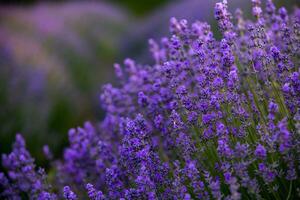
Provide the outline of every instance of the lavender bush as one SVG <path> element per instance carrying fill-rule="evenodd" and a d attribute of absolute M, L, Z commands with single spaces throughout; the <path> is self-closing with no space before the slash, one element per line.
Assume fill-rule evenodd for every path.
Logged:
<path fill-rule="evenodd" d="M 123 40 L 124 48 L 128 51 L 127 56 L 134 57 L 136 62 L 143 63 L 152 63 L 152 59 L 148 52 L 147 43 L 143 42 L 149 38 L 158 39 L 164 35 L 168 34 L 168 27 L 166 25 L 171 17 L 175 16 L 180 19 L 185 19 L 189 21 L 193 21 L 201 19 L 201 21 L 205 21 L 211 25 L 212 32 L 215 32 L 215 38 L 220 38 L 219 32 L 216 32 L 217 27 L 217 23 L 213 15 L 213 10 L 215 3 L 219 2 L 219 0 L 211 0 L 207 1 L 199 0 L 186 0 L 180 1 L 171 1 L 166 5 L 161 7 L 154 12 L 148 16 L 143 20 L 139 20 L 135 28 L 131 29 L 130 33 L 127 39 Z M 251 16 L 251 2 L 246 0 L 229 0 L 228 3 L 228 8 L 230 12 L 234 12 L 236 7 L 242 9 L 244 13 L 244 17 L 248 17 Z M 295 5 L 300 5 L 300 1 L 294 0 L 283 1 L 281 0 L 273 0 L 274 5 L 279 6 L 285 6 L 287 10 L 291 10 Z"/>
<path fill-rule="evenodd" d="M 36 168 L 21 136 L 17 135 L 12 153 L 2 156 L 2 163 L 5 170 L 0 176 L 1 194 L 3 198 L 12 199 L 76 199 L 185 199 L 299 199 L 300 125 L 300 79 L 299 74 L 300 56 L 300 10 L 297 10 L 290 16 L 284 8 L 276 9 L 271 0 L 267 1 L 263 12 L 260 0 L 252 0 L 254 21 L 244 19 L 241 10 L 237 10 L 233 18 L 227 9 L 227 1 L 215 5 L 215 17 L 223 36 L 221 41 L 215 39 L 209 25 L 198 21 L 190 25 L 184 20 L 171 19 L 171 38 L 163 38 L 160 44 L 150 39 L 150 50 L 156 63 L 152 66 L 140 66 L 130 59 L 124 60 L 124 67 L 115 64 L 116 75 L 119 80 L 119 85 L 115 87 L 109 84 L 104 86 L 101 100 L 107 113 L 105 120 L 94 126 L 88 122 L 81 128 L 69 130 L 70 146 L 66 149 L 62 160 L 52 161 L 53 168 L 48 175 L 41 169 Z M 43 149 L 47 157 L 51 160 L 51 153 L 47 147 Z"/>

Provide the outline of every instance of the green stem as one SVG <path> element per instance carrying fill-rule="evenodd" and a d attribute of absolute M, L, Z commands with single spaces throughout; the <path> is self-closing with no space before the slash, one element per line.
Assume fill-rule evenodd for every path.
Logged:
<path fill-rule="evenodd" d="M 289 188 L 289 192 L 286 200 L 289 200 L 291 196 L 292 190 L 292 182 L 291 180 Z"/>

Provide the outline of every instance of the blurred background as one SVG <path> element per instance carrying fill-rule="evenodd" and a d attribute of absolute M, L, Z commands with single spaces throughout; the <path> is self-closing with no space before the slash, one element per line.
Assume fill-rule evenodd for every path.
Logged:
<path fill-rule="evenodd" d="M 148 49 L 148 39 L 153 38 L 158 40 L 163 36 L 168 35 L 169 17 L 186 18 L 191 22 L 197 19 L 201 21 L 208 21 L 216 31 L 216 24 L 213 15 L 213 7 L 217 0 L 146 0 L 140 1 L 132 0 L 64 1 L 12 0 L 2 1 L 0 3 L 0 153 L 9 152 L 16 133 L 21 133 L 26 139 L 28 148 L 37 161 L 38 165 L 47 165 L 41 152 L 44 144 L 49 145 L 56 157 L 60 156 L 63 149 L 67 144 L 67 133 L 70 128 L 82 125 L 87 120 L 94 122 L 101 120 L 105 114 L 101 109 L 99 98 L 101 87 L 104 83 L 115 82 L 113 71 L 113 63 L 117 62 L 121 63 L 124 58 L 130 57 L 141 63 L 152 63 Z M 242 8 L 247 16 L 251 15 L 251 0 L 229 0 L 229 7 L 232 12 L 237 8 Z M 300 5 L 298 0 L 275 1 L 277 6 L 285 6 L 291 11 L 294 5 Z"/>

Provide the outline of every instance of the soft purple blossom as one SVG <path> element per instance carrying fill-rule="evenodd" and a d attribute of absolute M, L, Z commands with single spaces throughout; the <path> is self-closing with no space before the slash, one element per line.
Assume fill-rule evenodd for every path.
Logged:
<path fill-rule="evenodd" d="M 77 198 L 76 194 L 73 192 L 69 186 L 65 186 L 63 189 L 63 195 L 66 200 L 76 200 Z"/>
<path fill-rule="evenodd" d="M 150 49 L 156 63 L 152 66 L 143 66 L 130 59 L 126 59 L 123 66 L 115 64 L 116 74 L 121 83 L 116 87 L 109 84 L 105 85 L 100 98 L 106 113 L 105 119 L 97 125 L 86 122 L 82 128 L 72 129 L 69 132 L 69 146 L 65 151 L 63 159 L 53 163 L 58 175 L 57 181 L 59 190 L 64 185 L 71 185 L 76 194 L 67 186 L 58 195 L 70 199 L 85 197 L 92 199 L 152 199 L 229 199 L 236 200 L 244 198 L 255 199 L 273 199 L 290 198 L 296 199 L 296 189 L 298 185 L 300 152 L 299 125 L 299 96 L 300 92 L 299 59 L 292 41 L 298 41 L 299 26 L 294 26 L 293 21 L 299 21 L 297 13 L 289 15 L 285 9 L 276 10 L 272 2 L 268 0 L 265 11 L 260 0 L 252 0 L 254 21 L 244 19 L 240 10 L 236 12 L 237 26 L 228 10 L 227 0 L 216 4 L 215 17 L 223 36 L 221 40 L 215 39 L 209 25 L 205 23 L 196 22 L 190 26 L 186 20 L 171 19 L 170 38 L 163 38 L 161 44 L 150 39 Z M 42 194 L 46 199 L 49 189 L 34 169 L 33 161 L 26 150 L 23 140 L 18 137 L 13 151 L 9 156 L 3 155 L 3 165 L 8 171 L 0 174 L 3 197 L 14 197 L 19 195 L 19 190 L 31 194 Z M 46 155 L 50 152 L 45 148 Z"/>

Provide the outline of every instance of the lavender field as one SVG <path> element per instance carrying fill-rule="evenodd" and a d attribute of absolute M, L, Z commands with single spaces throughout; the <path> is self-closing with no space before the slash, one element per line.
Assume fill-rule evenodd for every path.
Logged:
<path fill-rule="evenodd" d="M 186 200 L 208 199 L 227 200 L 252 199 L 289 200 L 300 199 L 300 10 L 298 1 L 253 0 L 249 1 L 183 1 L 177 0 L 158 3 L 147 8 L 127 0 L 121 3 L 117 1 L 41 3 L 23 6 L 12 4 L 0 6 L 0 154 L 0 199 L 77 200 L 81 199 L 100 200 Z"/>

